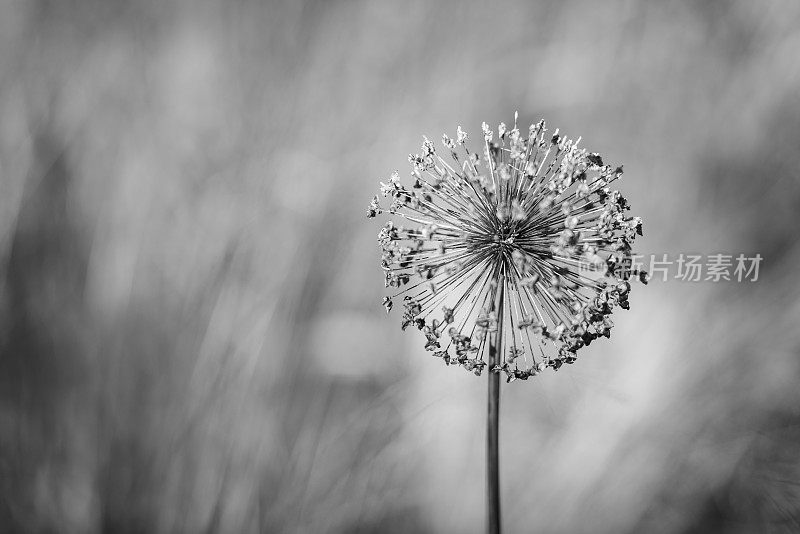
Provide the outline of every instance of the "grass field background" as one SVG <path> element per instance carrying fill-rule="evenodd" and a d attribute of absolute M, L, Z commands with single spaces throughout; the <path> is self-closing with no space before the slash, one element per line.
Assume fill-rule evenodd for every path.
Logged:
<path fill-rule="evenodd" d="M 616 314 L 614 336 L 587 349 L 575 365 L 503 388 L 501 431 L 503 511 L 507 532 L 795 532 L 800 529 L 800 285 L 798 281 L 800 206 L 800 5 L 796 2 L 432 2 L 14 1 L 0 2 L 0 524 L 5 532 L 480 532 L 483 527 L 485 381 L 443 365 L 423 351 L 420 336 L 400 333 L 399 316 L 383 314 L 376 222 L 365 220 L 365 208 L 381 177 L 407 168 L 406 154 L 417 151 L 423 134 L 436 139 L 460 125 L 475 138 L 482 123 L 546 121 L 626 170 L 620 188 L 645 222 L 641 252 L 763 255 L 758 282 L 656 282 L 633 288 L 631 311 Z"/>

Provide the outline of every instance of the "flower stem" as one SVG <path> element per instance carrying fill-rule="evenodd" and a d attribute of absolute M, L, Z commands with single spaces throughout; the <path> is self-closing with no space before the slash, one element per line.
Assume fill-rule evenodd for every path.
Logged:
<path fill-rule="evenodd" d="M 499 413 L 500 373 L 493 370 L 496 365 L 500 365 L 502 356 L 503 308 L 504 288 L 502 282 L 498 286 L 494 308 L 497 315 L 497 332 L 489 346 L 488 381 L 487 447 L 486 451 L 487 527 L 487 534 L 499 534 L 501 530 L 500 504 L 499 467 Z"/>

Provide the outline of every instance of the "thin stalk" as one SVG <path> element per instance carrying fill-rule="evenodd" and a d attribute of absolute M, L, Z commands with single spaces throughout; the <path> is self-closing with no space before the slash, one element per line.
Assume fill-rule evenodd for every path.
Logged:
<path fill-rule="evenodd" d="M 494 305 L 494 309 L 497 315 L 497 331 L 490 343 L 488 369 L 488 398 L 486 463 L 487 513 L 487 534 L 499 534 L 501 530 L 501 519 L 499 473 L 499 431 L 500 373 L 493 371 L 494 367 L 501 363 L 502 351 L 503 313 L 504 285 L 501 280 L 498 286 Z"/>

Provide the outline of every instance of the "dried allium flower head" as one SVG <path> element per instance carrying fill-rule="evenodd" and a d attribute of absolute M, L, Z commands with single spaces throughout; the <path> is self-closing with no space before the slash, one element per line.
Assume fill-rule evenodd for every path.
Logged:
<path fill-rule="evenodd" d="M 408 156 L 412 166 L 410 188 L 401 184 L 397 171 L 381 187 L 381 194 L 391 200 L 385 208 L 376 194 L 366 213 L 371 218 L 386 211 L 413 224 L 408 226 L 389 221 L 378 235 L 387 287 L 397 291 L 382 302 L 387 311 L 401 298 L 403 330 L 413 325 L 425 334 L 425 348 L 449 364 L 457 363 L 478 375 L 487 367 L 488 338 L 498 339 L 501 352 L 492 371 L 505 373 L 508 381 L 532 377 L 547 367 L 558 369 L 563 363 L 573 363 L 580 348 L 603 336 L 609 337 L 613 325 L 610 316 L 616 305 L 628 310 L 629 280 L 634 276 L 646 283 L 648 274 L 631 268 L 631 241 L 643 232 L 641 218 L 626 216 L 628 201 L 608 186 L 622 175 L 622 168 L 605 165 L 600 155 L 588 152 L 557 132 L 548 135 L 544 121 L 531 125 L 526 139 L 515 126 L 510 129 L 501 123 L 496 134 L 483 123 L 483 157 L 466 148 L 467 135 L 459 126 L 455 140 L 444 134 L 441 142 L 454 161 L 448 162 L 438 154 L 433 143 L 424 137 L 422 153 Z"/>

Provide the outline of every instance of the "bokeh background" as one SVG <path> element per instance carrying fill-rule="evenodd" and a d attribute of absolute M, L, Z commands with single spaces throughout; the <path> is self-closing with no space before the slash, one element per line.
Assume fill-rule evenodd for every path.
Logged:
<path fill-rule="evenodd" d="M 4 1 L 0 5 L 0 532 L 110 532 L 469 533 L 483 530 L 485 381 L 429 357 L 417 335 L 400 333 L 398 317 L 383 314 L 376 222 L 365 220 L 365 207 L 380 178 L 405 165 L 425 134 L 434 139 L 460 125 L 476 134 L 482 121 L 530 123 L 542 118 L 627 171 L 619 186 L 646 223 L 638 249 L 650 253 L 760 253 L 764 258 L 757 283 L 659 282 L 633 288 L 632 311 L 616 313 L 615 336 L 586 350 L 575 365 L 503 388 L 501 434 L 503 513 L 507 532 L 580 533 L 800 532 L 800 302 L 798 225 L 800 218 L 800 5 L 797 1 L 544 2 L 204 1 Z"/>

